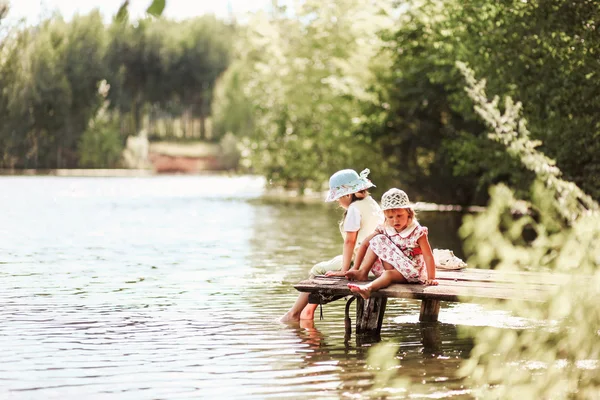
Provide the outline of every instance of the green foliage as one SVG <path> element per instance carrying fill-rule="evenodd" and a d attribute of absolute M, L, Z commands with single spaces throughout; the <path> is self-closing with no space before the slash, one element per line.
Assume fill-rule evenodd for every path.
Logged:
<path fill-rule="evenodd" d="M 166 6 L 166 0 L 153 0 L 148 7 L 146 11 L 147 14 L 157 18 L 161 16 Z M 129 18 L 129 0 L 125 0 L 117 12 L 114 18 L 115 22 L 122 23 L 128 22 Z"/>
<path fill-rule="evenodd" d="M 378 343 L 368 352 L 367 364 L 371 370 L 375 371 L 374 384 L 367 393 L 371 398 L 384 398 L 388 395 L 396 395 L 400 393 L 406 395 L 410 384 L 410 380 L 406 378 L 398 378 L 397 373 L 400 363 L 396 357 L 390 357 L 390 355 L 397 355 L 399 348 L 398 343 Z"/>
<path fill-rule="evenodd" d="M 178 22 L 157 18 L 146 18 L 131 25 L 126 17 L 128 2 L 126 1 L 114 23 L 106 27 L 98 11 L 82 16 L 76 15 L 69 23 L 55 15 L 34 27 L 20 26 L 13 29 L 0 40 L 0 150 L 0 168 L 68 168 L 109 162 L 89 161 L 92 148 L 86 147 L 84 161 L 80 160 L 80 147 L 82 136 L 102 105 L 102 100 L 97 93 L 98 83 L 106 79 L 110 84 L 110 111 L 120 118 L 114 130 L 124 144 L 128 135 L 138 133 L 142 120 L 150 109 L 178 117 L 184 112 L 201 119 L 202 128 L 211 112 L 211 101 L 216 79 L 228 67 L 232 33 L 230 25 L 209 16 Z M 151 7 L 153 12 L 164 6 L 164 2 L 157 1 Z M 92 143 L 96 134 L 88 133 L 84 143 Z"/>
<path fill-rule="evenodd" d="M 246 142 L 246 163 L 253 171 L 264 174 L 271 183 L 303 190 L 310 187 L 318 189 L 331 173 L 337 169 L 350 167 L 360 169 L 369 166 L 377 175 L 383 167 L 372 162 L 376 153 L 366 137 L 359 130 L 365 104 L 378 101 L 365 90 L 375 79 L 370 65 L 382 45 L 376 33 L 380 28 L 391 25 L 392 18 L 383 12 L 387 5 L 385 1 L 367 4 L 352 0 L 339 2 L 305 1 L 292 14 L 279 10 L 270 15 L 258 14 L 251 21 L 241 40 L 238 51 L 239 60 L 226 78 L 224 94 L 219 97 L 221 110 L 232 110 L 238 100 L 249 103 L 253 111 L 252 121 L 248 122 L 246 110 L 242 109 L 231 123 L 226 121 L 227 116 L 223 112 L 217 125 L 221 131 L 237 130 L 239 134 L 251 131 Z"/>
<path fill-rule="evenodd" d="M 0 127 L 0 142 L 5 146 L 0 166 L 34 168 L 70 167 L 77 165 L 77 144 L 79 137 L 101 104 L 97 96 L 97 83 L 105 76 L 102 61 L 105 45 L 104 26 L 100 15 L 95 11 L 87 16 L 77 16 L 68 24 L 59 18 L 44 21 L 37 28 L 27 28 L 17 31 L 6 39 L 3 58 L 0 67 L 1 72 L 0 113 L 3 123 Z"/>
<path fill-rule="evenodd" d="M 211 16 L 205 16 L 183 22 L 180 28 L 179 45 L 179 58 L 173 65 L 169 75 L 176 79 L 172 80 L 176 95 L 183 104 L 191 104 L 193 114 L 200 117 L 202 125 L 211 112 L 212 106 L 213 92 L 217 79 L 225 70 L 229 66 L 233 32 L 231 27 Z M 202 135 L 204 136 L 204 126 L 201 127 Z"/>
<path fill-rule="evenodd" d="M 114 168 L 120 166 L 122 152 L 124 147 L 119 132 L 119 128 L 118 121 L 112 120 L 106 116 L 100 116 L 91 121 L 89 128 L 85 131 L 80 140 L 78 148 L 80 156 L 80 166 L 88 168 Z"/>
<path fill-rule="evenodd" d="M 153 0 L 153 1 L 147 9 L 147 13 L 155 17 L 160 17 L 162 14 L 164 10 L 166 5 L 166 1 L 164 0 Z"/>
<path fill-rule="evenodd" d="M 600 107 L 598 72 L 600 68 L 600 44 L 597 25 L 600 18 L 600 3 L 592 0 L 573 1 L 559 0 L 550 2 L 513 0 L 498 2 L 477 0 L 468 2 L 450 1 L 446 2 L 444 29 L 452 33 L 447 39 L 454 49 L 456 59 L 466 62 L 478 74 L 487 78 L 489 89 L 497 93 L 504 93 L 522 101 L 532 138 L 542 142 L 541 147 L 546 154 L 554 159 L 568 181 L 572 181 L 596 199 L 600 198 L 600 183 L 597 177 L 600 166 L 597 155 L 600 149 L 597 138 L 600 133 L 600 122 L 597 111 Z"/>
<path fill-rule="evenodd" d="M 501 185 L 492 189 L 490 206 L 480 215 L 466 217 L 461 232 L 466 241 L 466 251 L 470 254 L 469 265 L 479 268 L 488 268 L 493 264 L 496 269 L 506 271 L 519 270 L 550 271 L 558 273 L 559 286 L 539 304 L 525 304 L 521 302 L 497 303 L 494 307 L 506 307 L 517 317 L 552 322 L 546 327 L 518 331 L 486 328 L 469 331 L 475 338 L 476 345 L 460 373 L 480 389 L 479 395 L 483 398 L 595 398 L 600 387 L 597 371 L 600 352 L 597 329 L 600 324 L 600 310 L 597 306 L 600 284 L 600 206 L 574 184 L 561 179 L 561 173 L 552 160 L 536 150 L 539 143 L 530 140 L 521 114 L 521 105 L 507 98 L 503 114 L 498 108 L 498 97 L 489 102 L 484 91 L 485 82 L 476 82 L 471 69 L 460 66 L 467 79 L 469 96 L 475 103 L 475 108 L 492 131 L 490 137 L 501 142 L 529 169 L 535 172 L 537 179 L 528 203 L 518 202 L 513 193 L 508 187 Z M 522 208 L 515 214 L 515 206 Z"/>
<path fill-rule="evenodd" d="M 129 13 L 128 9 L 129 5 L 129 0 L 125 0 L 122 5 L 121 5 L 114 18 L 115 22 L 122 23 L 128 22 L 129 18 Z"/>
<path fill-rule="evenodd" d="M 454 29 L 460 29 L 459 22 L 449 27 L 445 15 L 446 2 L 412 1 L 406 4 L 400 14 L 400 20 L 393 30 L 385 31 L 386 51 L 393 63 L 391 68 L 381 71 L 377 84 L 372 89 L 381 100 L 381 105 L 368 110 L 370 114 L 379 117 L 366 119 L 364 128 L 381 149 L 385 159 L 395 167 L 391 179 L 391 184 L 407 188 L 415 199 L 424 198 L 428 201 L 468 204 L 481 204 L 486 201 L 488 185 L 501 181 L 522 182 L 524 172 L 517 161 L 510 157 L 500 145 L 487 140 L 483 125 L 478 121 L 470 108 L 465 106 L 461 78 L 455 66 L 456 48 L 452 39 Z"/>
<path fill-rule="evenodd" d="M 235 60 L 218 81 L 215 88 L 214 103 L 212 115 L 214 124 L 213 131 L 216 137 L 222 137 L 228 133 L 234 134 L 239 138 L 247 137 L 253 132 L 254 126 L 254 110 L 252 101 L 244 91 L 245 80 L 249 78 L 245 74 L 247 69 L 245 64 L 237 60 Z"/>
<path fill-rule="evenodd" d="M 128 134 L 135 134 L 140 129 L 143 112 L 150 104 L 162 109 L 172 108 L 188 109 L 196 116 L 201 118 L 203 136 L 205 119 L 210 115 L 213 91 L 217 77 L 228 67 L 232 33 L 230 27 L 212 16 L 204 16 L 180 22 L 162 19 L 158 20 L 149 19 L 141 20 L 135 25 L 116 23 L 110 29 L 111 42 L 108 49 L 106 62 L 111 72 L 111 106 L 123 115 L 132 114 L 134 123 Z"/>
<path fill-rule="evenodd" d="M 236 170 L 239 166 L 240 162 L 241 154 L 239 143 L 239 138 L 232 134 L 233 133 L 227 132 L 222 138 L 219 144 L 221 150 L 219 156 L 219 162 L 223 169 L 230 170 Z"/>
<path fill-rule="evenodd" d="M 600 359 L 598 340 L 600 321 L 600 308 L 596 306 L 600 291 L 600 205 L 573 183 L 563 180 L 555 162 L 537 150 L 539 142 L 530 139 L 520 104 L 507 97 L 503 113 L 498 107 L 499 99 L 488 100 L 485 91 L 485 81 L 477 82 L 472 71 L 464 64 L 458 64 L 468 83 L 466 90 L 478 113 L 490 131 L 489 138 L 500 143 L 527 169 L 535 174 L 535 182 L 525 199 L 519 199 L 511 188 L 501 183 L 490 190 L 490 203 L 484 212 L 466 216 L 461 230 L 470 267 L 512 272 L 527 271 L 532 282 L 543 284 L 536 279 L 535 272 L 552 272 L 556 278 L 556 286 L 536 302 L 488 300 L 493 310 L 505 309 L 516 317 L 531 321 L 531 326 L 523 330 L 499 329 L 491 327 L 461 327 L 462 331 L 474 338 L 475 346 L 457 374 L 472 388 L 472 393 L 476 398 L 495 399 L 513 398 L 536 399 L 595 399 L 600 389 L 598 370 Z M 370 359 L 373 366 L 382 366 L 376 381 L 392 387 L 400 386 L 412 393 L 409 383 L 394 376 L 396 351 L 383 352 L 373 349 Z M 514 281 L 516 287 L 528 282 Z"/>
<path fill-rule="evenodd" d="M 109 102 L 106 100 L 110 87 L 105 80 L 99 84 L 98 91 L 99 98 L 103 100 L 103 105 L 98 111 L 97 115 L 90 121 L 89 125 L 81 137 L 78 146 L 78 150 L 80 157 L 80 166 L 91 168 L 114 168 L 120 166 L 124 146 L 119 133 L 119 127 L 118 120 L 108 113 Z"/>
<path fill-rule="evenodd" d="M 467 203 L 485 203 L 489 186 L 502 182 L 509 184 L 520 195 L 526 195 L 535 177 L 497 143 L 487 140 L 484 127 L 474 114 L 470 104 L 463 94 L 461 77 L 455 66 L 457 60 L 465 61 L 477 72 L 487 77 L 489 85 L 495 92 L 506 93 L 522 100 L 532 138 L 542 141 L 541 147 L 545 153 L 554 158 L 568 180 L 573 181 L 594 197 L 598 197 L 600 180 L 597 173 L 598 134 L 600 127 L 597 114 L 598 104 L 598 80 L 593 79 L 599 69 L 597 30 L 600 3 L 591 1 L 574 2 L 565 0 L 550 2 L 512 0 L 499 2 L 484 0 L 468 1 L 450 0 L 438 1 L 414 0 L 403 3 L 398 11 L 401 19 L 394 29 L 385 33 L 388 53 L 393 61 L 393 67 L 379 75 L 379 83 L 372 88 L 387 107 L 369 109 L 364 129 L 380 147 L 386 159 L 398 167 L 392 177 L 394 184 L 416 190 L 415 197 L 424 197 L 429 201 Z"/>
<path fill-rule="evenodd" d="M 488 137 L 503 144 L 511 155 L 519 158 L 524 167 L 535 173 L 536 178 L 545 183 L 557 196 L 556 200 L 559 207 L 559 212 L 566 221 L 572 221 L 581 216 L 582 212 L 589 210 L 598 210 L 598 205 L 591 197 L 587 195 L 573 183 L 561 179 L 561 172 L 554 161 L 535 149 L 542 143 L 530 139 L 530 134 L 526 126 L 526 121 L 520 118 L 522 107 L 520 102 L 515 104 L 510 97 L 506 97 L 505 108 L 503 115 L 498 108 L 499 97 L 495 97 L 491 102 L 487 101 L 485 90 L 486 81 L 476 82 L 473 71 L 463 63 L 458 63 L 458 67 L 464 75 L 468 83 L 467 90 L 468 95 L 475 103 L 475 110 L 492 130 Z"/>

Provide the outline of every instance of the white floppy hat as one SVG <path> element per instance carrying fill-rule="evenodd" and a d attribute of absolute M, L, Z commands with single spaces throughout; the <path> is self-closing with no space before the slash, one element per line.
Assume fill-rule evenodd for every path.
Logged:
<path fill-rule="evenodd" d="M 365 169 L 359 174 L 355 171 L 351 169 L 344 169 L 346 170 L 341 170 L 335 173 L 330 177 L 329 184 L 330 189 L 327 196 L 326 201 L 331 202 L 337 200 L 346 195 L 356 193 L 375 186 L 367 177 L 370 172 L 370 169 Z"/>
<path fill-rule="evenodd" d="M 411 208 L 412 206 L 410 203 L 408 195 L 403 191 L 397 188 L 393 188 L 383 193 L 381 201 L 381 206 L 382 210 L 396 209 L 401 208 Z"/>

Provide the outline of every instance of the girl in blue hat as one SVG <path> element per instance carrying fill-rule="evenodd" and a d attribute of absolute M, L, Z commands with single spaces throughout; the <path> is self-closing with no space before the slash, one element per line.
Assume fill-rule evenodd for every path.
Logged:
<path fill-rule="evenodd" d="M 318 275 L 335 276 L 344 276 L 351 266 L 357 251 L 364 239 L 374 231 L 377 226 L 383 223 L 384 217 L 380 206 L 369 194 L 368 189 L 375 186 L 367 177 L 370 172 L 367 168 L 359 174 L 351 169 L 343 169 L 330 176 L 329 185 L 330 190 L 325 201 L 330 202 L 337 201 L 341 207 L 345 209 L 344 217 L 340 223 L 340 231 L 344 240 L 342 254 L 330 260 L 316 264 L 310 271 L 311 278 Z M 290 310 L 281 318 L 282 322 L 296 321 L 302 319 L 313 320 L 317 304 L 308 304 L 308 293 L 302 292 Z"/>

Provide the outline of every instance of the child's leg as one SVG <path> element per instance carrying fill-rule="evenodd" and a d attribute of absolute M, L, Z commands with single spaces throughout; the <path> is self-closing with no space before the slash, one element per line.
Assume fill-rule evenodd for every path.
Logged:
<path fill-rule="evenodd" d="M 310 304 L 310 303 L 305 306 L 300 315 L 300 320 L 314 320 L 314 315 L 316 310 L 318 306 L 318 304 Z"/>
<path fill-rule="evenodd" d="M 357 270 L 351 270 L 347 271 L 345 275 L 348 280 L 352 280 L 363 281 L 367 280 L 368 274 L 378 257 L 377 256 L 369 246 L 361 264 Z"/>
<path fill-rule="evenodd" d="M 370 290 L 375 291 L 387 287 L 393 283 L 407 283 L 407 281 L 403 275 L 395 269 L 391 270 L 387 270 L 383 272 L 381 276 L 374 280 L 370 285 Z"/>
<path fill-rule="evenodd" d="M 308 301 L 309 293 L 303 292 L 298 295 L 297 299 L 292 307 L 285 315 L 280 318 L 280 322 L 286 322 L 297 321 L 301 319 L 314 319 L 314 313 L 318 305 L 309 304 Z M 313 278 L 318 275 L 323 275 L 328 271 L 339 271 L 341 268 L 342 258 L 341 254 L 328 261 L 321 262 L 313 266 L 308 277 Z"/>
<path fill-rule="evenodd" d="M 406 283 L 407 281 L 402 274 L 398 271 L 394 269 L 388 270 L 386 269 L 381 275 L 372 282 L 365 285 L 360 285 L 349 283 L 348 286 L 352 293 L 358 294 L 364 299 L 368 299 L 370 296 L 372 291 L 376 291 L 382 288 L 388 287 L 391 283 Z"/>
<path fill-rule="evenodd" d="M 305 292 L 301 292 L 298 296 L 296 301 L 292 307 L 280 320 L 282 322 L 298 321 L 301 317 L 301 314 L 308 304 L 309 306 L 308 301 L 309 293 Z M 314 316 L 314 309 L 313 311 L 313 318 Z M 315 307 L 316 310 L 316 304 Z"/>

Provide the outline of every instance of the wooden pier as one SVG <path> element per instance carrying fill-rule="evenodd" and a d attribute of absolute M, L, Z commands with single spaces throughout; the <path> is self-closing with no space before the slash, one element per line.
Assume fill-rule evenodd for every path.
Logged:
<path fill-rule="evenodd" d="M 355 299 L 357 303 L 356 320 L 356 335 L 379 335 L 388 298 L 406 298 L 422 300 L 419 322 L 437 322 L 441 301 L 458 302 L 484 302 L 489 299 L 512 300 L 519 300 L 527 302 L 539 302 L 545 299 L 549 291 L 556 289 L 561 281 L 561 277 L 557 275 L 532 272 L 501 272 L 492 270 L 464 269 L 454 271 L 436 271 L 436 278 L 439 282 L 439 286 L 428 286 L 420 284 L 396 284 L 372 293 L 370 298 L 366 300 L 359 296 L 355 296 L 347 287 L 349 281 L 343 278 L 320 276 L 300 282 L 294 286 L 297 290 L 310 293 L 309 302 L 313 304 L 324 304 L 347 296 L 351 296 L 346 305 L 346 333 L 349 334 L 350 327 L 349 306 Z M 353 282 L 360 284 L 365 282 Z"/>

